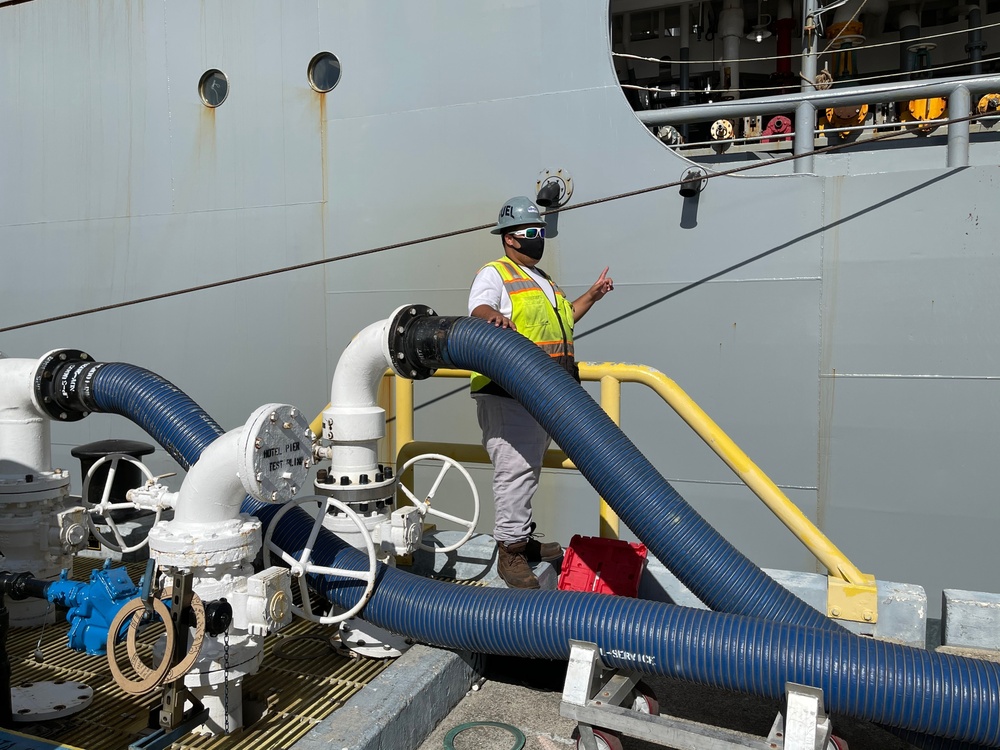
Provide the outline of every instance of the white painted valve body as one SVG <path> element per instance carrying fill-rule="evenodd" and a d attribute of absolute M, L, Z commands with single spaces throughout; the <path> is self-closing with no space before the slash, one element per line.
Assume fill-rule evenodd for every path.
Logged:
<path fill-rule="evenodd" d="M 63 569 L 72 567 L 73 554 L 85 548 L 88 538 L 85 508 L 72 502 L 69 492 L 70 476 L 68 471 L 52 467 L 50 420 L 34 401 L 33 380 L 39 363 L 35 360 L 6 358 L 0 353 L 0 568 L 12 572 L 30 572 L 35 578 L 54 581 Z M 12 627 L 28 627 L 54 621 L 54 612 L 47 601 L 35 599 L 8 602 Z"/>
<path fill-rule="evenodd" d="M 323 439 L 329 443 L 330 461 L 326 481 L 317 481 L 315 489 L 318 494 L 330 496 L 350 506 L 362 519 L 375 545 L 379 560 L 390 565 L 395 565 L 395 556 L 412 553 L 420 542 L 421 532 L 420 517 L 413 506 L 392 510 L 398 478 L 384 476 L 377 454 L 378 440 L 385 436 L 385 412 L 378 404 L 378 390 L 386 369 L 395 366 L 388 345 L 391 322 L 403 308 L 399 308 L 390 317 L 367 326 L 352 340 L 339 359 L 331 385 L 330 405 L 323 413 Z M 323 526 L 358 550 L 365 550 L 363 536 L 351 520 L 342 514 L 330 513 L 323 518 Z"/>
<path fill-rule="evenodd" d="M 291 621 L 290 573 L 286 568 L 273 567 L 254 575 L 253 561 L 262 546 L 261 521 L 239 511 L 247 492 L 263 502 L 288 502 L 306 482 L 314 438 L 300 412 L 289 405 L 268 404 L 255 411 L 245 426 L 224 434 L 204 450 L 197 463 L 189 471 L 177 496 L 174 520 L 157 523 L 149 533 L 150 553 L 162 571 L 189 571 L 192 575 L 192 590 L 205 602 L 226 598 L 233 608 L 233 620 L 226 634 L 205 637 L 198 659 L 184 678 L 184 684 L 209 710 L 209 718 L 201 730 L 215 734 L 242 727 L 242 678 L 257 671 L 262 660 L 264 635 L 282 628 Z M 155 649 L 157 657 L 162 653 L 162 638 Z"/>

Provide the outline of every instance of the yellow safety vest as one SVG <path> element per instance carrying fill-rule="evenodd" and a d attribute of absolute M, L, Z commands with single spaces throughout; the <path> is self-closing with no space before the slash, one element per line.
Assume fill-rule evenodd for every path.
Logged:
<path fill-rule="evenodd" d="M 562 290 L 550 279 L 556 299 L 555 307 L 535 280 L 526 274 L 516 263 L 505 257 L 484 265 L 495 268 L 499 273 L 512 304 L 511 319 L 519 332 L 540 347 L 579 380 L 575 364 L 573 340 L 574 314 L 572 304 L 565 296 Z M 487 377 L 475 372 L 471 379 L 471 391 L 475 393 L 487 388 L 487 392 L 505 392 Z M 535 270 L 549 278 L 539 268 Z"/>

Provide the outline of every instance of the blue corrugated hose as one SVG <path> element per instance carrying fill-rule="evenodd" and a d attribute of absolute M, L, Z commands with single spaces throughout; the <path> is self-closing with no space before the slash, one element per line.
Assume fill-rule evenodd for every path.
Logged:
<path fill-rule="evenodd" d="M 450 367 L 487 373 L 522 404 L 548 432 L 620 518 L 648 548 L 693 593 L 712 610 L 780 620 L 825 629 L 842 629 L 822 614 L 786 590 L 745 557 L 700 516 L 660 474 L 593 399 L 562 368 L 552 366 L 547 354 L 521 336 L 470 317 L 455 321 L 441 353 Z"/>
<path fill-rule="evenodd" d="M 361 614 L 370 622 L 428 643 L 486 653 L 566 659 L 571 638 L 597 643 L 606 664 L 774 698 L 782 698 L 787 680 L 822 687 L 830 712 L 957 740 L 938 746 L 1000 746 L 1000 671 L 998 665 L 856 637 L 843 631 L 772 622 L 761 618 L 689 609 L 656 602 L 587 593 L 471 588 L 430 580 L 381 566 L 374 595 Z M 590 398 L 536 347 L 519 336 L 462 318 L 453 326 L 447 345 L 448 364 L 484 371 L 521 399 L 617 511 L 655 553 L 673 560 L 706 544 L 726 555 L 730 545 L 700 540 L 705 524 L 651 468 Z M 168 381 L 131 365 L 108 364 L 94 378 L 93 393 L 100 410 L 120 414 L 143 426 L 186 469 L 222 431 L 212 419 Z M 357 570 L 366 568 L 366 558 L 323 529 L 312 556 L 317 565 Z M 274 530 L 274 542 L 294 555 L 302 552 L 314 519 L 296 508 Z M 309 582 L 332 603 L 351 607 L 363 587 L 356 579 L 317 575 Z M 694 576 L 700 597 L 753 611 L 773 609 L 768 593 L 747 597 L 713 592 L 711 576 Z M 660 538 L 658 531 L 666 517 L 697 525 L 699 532 L 682 532 L 679 542 Z M 268 523 L 279 508 L 247 498 L 242 509 Z M 734 579 L 719 570 L 726 587 L 759 585 L 758 576 L 744 572 Z M 635 477 L 639 502 L 617 486 Z M 590 437 L 577 439 L 559 424 L 573 424 Z M 578 416 L 592 411 L 595 426 Z M 489 356 L 474 353 L 475 346 L 493 351 Z"/>

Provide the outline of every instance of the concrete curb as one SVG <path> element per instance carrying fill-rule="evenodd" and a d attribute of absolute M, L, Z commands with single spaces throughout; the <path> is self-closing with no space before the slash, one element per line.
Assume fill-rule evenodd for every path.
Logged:
<path fill-rule="evenodd" d="M 332 714 L 295 745 L 296 750 L 403 750 L 416 747 L 468 692 L 473 682 L 479 678 L 482 657 L 419 645 L 415 645 L 343 706 Z"/>

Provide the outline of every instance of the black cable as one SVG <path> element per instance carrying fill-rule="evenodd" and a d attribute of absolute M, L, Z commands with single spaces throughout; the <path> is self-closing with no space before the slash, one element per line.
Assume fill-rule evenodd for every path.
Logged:
<path fill-rule="evenodd" d="M 0 327 L 0 333 L 8 332 L 97 313 L 206 290 L 340 261 L 467 234 L 494 227 L 493 222 L 381 246 L 329 258 L 324 258 L 256 273 L 96 307 L 8 326 Z M 802 158 L 817 156 L 862 144 L 868 144 L 910 134 L 909 130 L 904 129 L 874 136 L 864 141 L 849 141 L 824 147 L 802 154 L 790 154 L 763 162 L 756 162 L 724 170 L 710 172 L 706 175 L 666 183 L 607 196 L 544 212 L 546 216 L 680 186 L 692 182 L 735 174 Z M 941 121 L 942 125 L 955 124 L 981 118 L 982 114 L 976 113 L 969 116 Z"/>
<path fill-rule="evenodd" d="M 105 311 L 111 310 L 233 284 L 348 259 L 465 234 L 494 226 L 490 223 L 421 238 L 355 252 L 329 258 L 320 259 L 252 274 L 148 296 L 59 315 L 33 321 L 0 328 L 1 333 Z"/>

